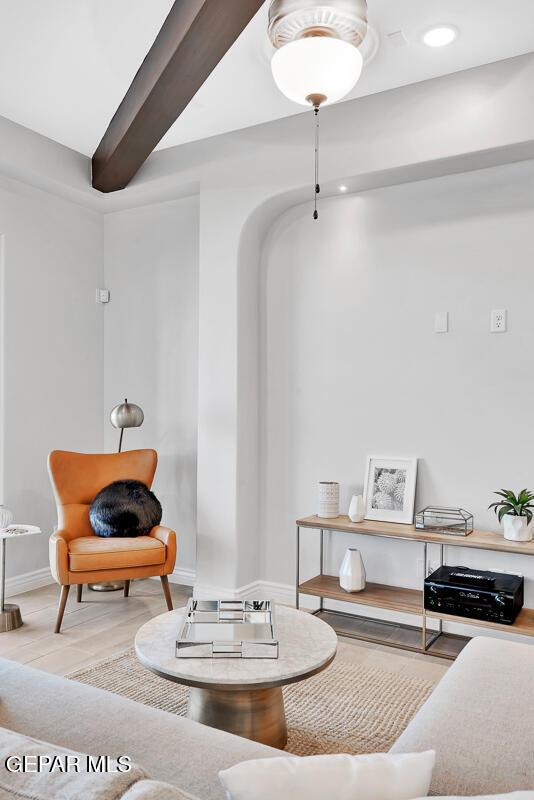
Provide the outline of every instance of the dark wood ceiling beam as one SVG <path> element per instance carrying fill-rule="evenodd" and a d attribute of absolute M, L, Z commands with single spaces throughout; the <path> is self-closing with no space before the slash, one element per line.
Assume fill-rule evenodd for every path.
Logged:
<path fill-rule="evenodd" d="M 170 12 L 112 120 L 92 159 L 92 186 L 103 192 L 112 192 L 125 187 L 179 116 L 222 58 L 262 5 L 265 0 L 175 0 Z M 229 92 L 237 87 L 228 87 Z"/>

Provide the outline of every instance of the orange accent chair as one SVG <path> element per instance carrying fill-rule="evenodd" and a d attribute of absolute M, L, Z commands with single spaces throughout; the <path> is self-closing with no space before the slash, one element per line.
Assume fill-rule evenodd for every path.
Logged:
<path fill-rule="evenodd" d="M 176 533 L 164 526 L 157 526 L 146 536 L 115 538 L 105 538 L 95 535 L 90 525 L 89 508 L 98 491 L 114 481 L 129 479 L 139 480 L 151 488 L 157 464 L 157 451 L 147 449 L 110 454 L 85 454 L 62 451 L 51 451 L 48 460 L 48 469 L 54 491 L 58 514 L 58 529 L 50 538 L 49 556 L 52 576 L 62 586 L 55 628 L 55 633 L 59 633 L 70 588 L 74 583 L 77 587 L 77 601 L 81 602 L 83 584 L 121 580 L 125 581 L 124 596 L 128 598 L 130 579 L 160 576 L 168 610 L 173 608 L 167 576 L 173 572 L 176 558 Z"/>

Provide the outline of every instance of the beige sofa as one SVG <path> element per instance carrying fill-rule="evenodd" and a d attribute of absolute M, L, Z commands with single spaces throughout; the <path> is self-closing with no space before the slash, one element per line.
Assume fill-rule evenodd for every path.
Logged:
<path fill-rule="evenodd" d="M 5 660 L 0 660 L 0 726 L 64 747 L 94 755 L 129 756 L 153 778 L 173 784 L 199 800 L 222 800 L 224 795 L 218 779 L 218 771 L 247 759 L 279 756 L 280 752 L 114 695 Z M 392 749 L 396 752 L 419 751 L 434 748 L 437 752 L 437 763 L 432 788 L 432 794 L 484 794 L 534 788 L 534 646 L 484 638 L 477 638 L 468 645 Z"/>
<path fill-rule="evenodd" d="M 397 753 L 436 749 L 437 757 L 431 790 L 433 795 L 474 795 L 534 789 L 534 645 L 477 637 L 470 642 L 442 679 L 430 697 L 392 748 Z"/>

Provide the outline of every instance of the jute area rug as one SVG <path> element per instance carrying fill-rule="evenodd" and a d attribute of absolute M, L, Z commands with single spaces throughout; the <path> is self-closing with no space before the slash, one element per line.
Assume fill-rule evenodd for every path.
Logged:
<path fill-rule="evenodd" d="M 409 675 L 356 663 L 350 658 L 350 645 L 340 644 L 336 658 L 331 666 L 321 673 L 305 681 L 288 686 L 283 689 L 289 736 L 286 750 L 297 755 L 311 755 L 335 753 L 357 754 L 388 751 L 434 688 L 435 683 Z M 182 716 L 186 716 L 188 688 L 160 678 L 143 667 L 136 658 L 132 649 L 69 675 L 71 679 L 106 690 L 159 709 Z"/>

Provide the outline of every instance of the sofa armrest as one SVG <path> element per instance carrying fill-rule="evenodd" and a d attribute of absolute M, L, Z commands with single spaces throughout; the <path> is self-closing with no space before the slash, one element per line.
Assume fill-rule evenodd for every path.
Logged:
<path fill-rule="evenodd" d="M 164 526 L 159 525 L 153 528 L 150 533 L 150 536 L 159 540 L 166 546 L 166 560 L 163 566 L 163 575 L 167 575 L 173 572 L 175 564 L 177 547 L 176 542 L 176 532 Z"/>
<path fill-rule="evenodd" d="M 72 536 L 65 530 L 56 530 L 50 537 L 49 544 L 49 558 L 52 575 L 56 581 L 61 585 L 66 585 L 69 583 L 68 554 L 69 547 L 68 543 Z"/>

